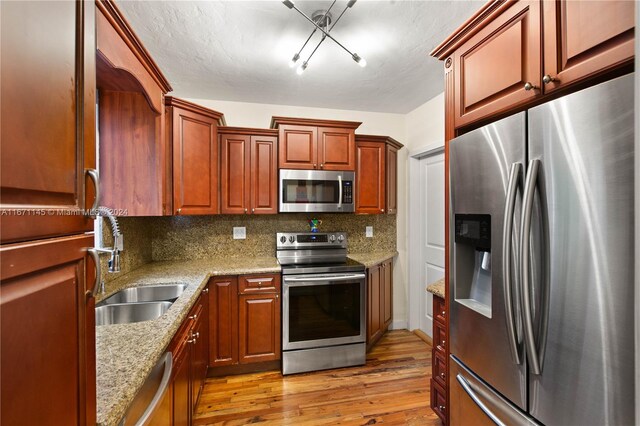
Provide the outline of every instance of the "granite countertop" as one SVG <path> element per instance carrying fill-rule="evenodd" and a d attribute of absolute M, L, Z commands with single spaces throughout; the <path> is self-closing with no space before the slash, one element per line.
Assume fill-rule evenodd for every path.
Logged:
<path fill-rule="evenodd" d="M 430 292 L 431 293 L 444 299 L 445 297 L 445 285 L 444 278 L 441 279 L 430 284 L 426 287 L 426 291 Z"/>
<path fill-rule="evenodd" d="M 368 268 L 392 258 L 398 255 L 398 251 L 384 251 L 382 252 L 358 253 L 349 253 L 348 257 L 355 261 L 359 262 L 363 264 Z"/>
<path fill-rule="evenodd" d="M 113 281 L 110 285 L 110 294 L 103 295 L 97 299 L 102 300 L 119 290 L 128 287 L 164 283 L 187 283 L 188 287 L 163 316 L 155 320 L 136 323 L 100 326 L 96 326 L 97 402 L 97 425 L 114 425 L 119 422 L 154 366 L 163 353 L 194 303 L 211 276 L 218 276 L 260 273 L 279 273 L 281 269 L 275 257 L 254 257 L 252 258 L 223 258 L 202 260 L 154 262 L 143 266 Z"/>

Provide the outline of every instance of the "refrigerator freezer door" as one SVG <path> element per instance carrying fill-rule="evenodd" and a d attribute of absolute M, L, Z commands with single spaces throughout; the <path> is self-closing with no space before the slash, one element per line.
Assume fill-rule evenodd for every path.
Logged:
<path fill-rule="evenodd" d="M 451 373 L 449 378 L 451 391 L 450 406 L 450 424 L 454 426 L 472 425 L 477 426 L 512 426 L 521 425 L 532 426 L 538 424 L 532 418 L 505 399 L 488 386 L 478 377 L 460 363 L 453 355 L 450 360 Z"/>
<path fill-rule="evenodd" d="M 530 414 L 544 424 L 623 425 L 634 424 L 634 306 L 633 302 L 634 232 L 634 120 L 633 75 L 628 75 L 529 110 L 529 160 L 539 161 L 535 190 L 537 199 L 532 205 L 543 213 L 533 216 L 532 225 L 542 227 L 548 241 L 533 241 L 531 252 L 543 259 L 544 273 L 531 279 L 531 292 L 534 300 L 542 300 L 533 316 L 535 348 L 541 370 L 541 375 L 531 373 L 529 382 Z"/>
<path fill-rule="evenodd" d="M 451 223 L 455 225 L 451 231 L 457 235 L 451 237 L 451 255 L 450 328 L 451 334 L 450 351 L 477 375 L 523 410 L 527 404 L 526 363 L 522 341 L 519 304 L 515 270 L 520 215 L 521 191 L 525 158 L 526 114 L 519 113 L 456 138 L 450 143 Z M 511 232 L 505 232 L 505 211 L 511 212 L 512 222 Z M 506 244 L 512 253 L 502 253 L 506 240 L 513 244 Z M 510 279 L 504 280 L 505 265 L 509 274 Z M 490 235 L 490 249 L 486 243 L 486 234 Z M 511 300 L 505 300 L 505 293 L 511 293 Z M 513 197 L 508 200 L 507 193 L 514 192 Z M 509 260 L 512 264 L 506 266 L 504 261 Z M 511 238 L 502 239 L 508 233 Z"/>

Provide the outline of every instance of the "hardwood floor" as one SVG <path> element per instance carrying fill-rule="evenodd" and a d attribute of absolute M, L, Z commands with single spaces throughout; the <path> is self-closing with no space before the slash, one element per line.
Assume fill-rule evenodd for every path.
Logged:
<path fill-rule="evenodd" d="M 400 425 L 441 425 L 440 421 L 430 408 L 429 379 L 431 375 L 431 347 L 407 330 L 389 331 L 367 356 L 366 366 L 323 371 L 283 377 L 279 372 L 267 372 L 207 379 L 206 384 L 196 410 L 194 425 L 241 425 L 257 423 L 265 425 L 365 425 L 381 424 Z"/>

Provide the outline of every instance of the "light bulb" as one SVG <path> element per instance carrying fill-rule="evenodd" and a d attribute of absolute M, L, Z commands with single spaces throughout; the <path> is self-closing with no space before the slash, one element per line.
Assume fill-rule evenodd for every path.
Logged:
<path fill-rule="evenodd" d="M 289 63 L 289 65 L 292 69 L 294 67 L 298 60 L 299 60 L 300 56 L 297 52 L 292 58 Z"/>
<path fill-rule="evenodd" d="M 291 9 L 294 7 L 294 3 L 292 1 L 288 0 L 285 0 L 281 2 L 287 7 Z"/>
<path fill-rule="evenodd" d="M 366 68 L 367 63 L 365 59 L 360 57 L 357 53 L 354 53 L 352 56 L 353 60 L 359 65 L 364 68 L 365 66 Z"/>
<path fill-rule="evenodd" d="M 302 75 L 305 70 L 306 70 L 307 66 L 307 62 L 306 61 L 298 67 L 296 71 L 296 72 L 298 75 Z"/>

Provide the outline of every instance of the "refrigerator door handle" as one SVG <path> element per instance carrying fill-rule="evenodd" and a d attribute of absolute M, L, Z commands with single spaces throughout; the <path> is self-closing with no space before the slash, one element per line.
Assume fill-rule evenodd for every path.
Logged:
<path fill-rule="evenodd" d="M 518 187 L 522 170 L 522 163 L 512 163 L 510 173 L 506 198 L 504 217 L 503 234 L 503 288 L 506 314 L 507 316 L 507 326 L 509 338 L 509 344 L 513 361 L 518 365 L 522 362 L 518 348 L 518 341 L 516 333 L 516 322 L 514 313 L 512 289 L 512 266 L 513 248 L 512 243 L 513 221 L 515 207 Z"/>
<path fill-rule="evenodd" d="M 536 375 L 541 375 L 541 365 L 537 350 L 534 336 L 533 317 L 531 308 L 530 269 L 530 234 L 532 218 L 534 197 L 536 188 L 539 168 L 541 163 L 538 159 L 530 160 L 527 173 L 523 198 L 522 217 L 522 224 L 520 240 L 520 254 L 519 259 L 521 278 L 520 277 L 521 287 L 523 320 L 524 338 L 530 368 L 532 373 Z"/>
<path fill-rule="evenodd" d="M 469 383 L 461 374 L 457 374 L 456 378 L 459 383 L 464 390 L 468 395 L 475 403 L 495 424 L 499 426 L 506 426 L 506 424 L 499 419 L 486 405 L 474 391 Z"/>

